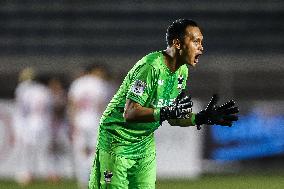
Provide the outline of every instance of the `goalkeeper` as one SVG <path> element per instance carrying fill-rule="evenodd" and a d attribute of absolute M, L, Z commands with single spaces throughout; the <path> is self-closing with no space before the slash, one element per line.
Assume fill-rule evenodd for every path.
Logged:
<path fill-rule="evenodd" d="M 217 106 L 217 97 L 215 94 L 205 109 L 196 114 L 191 112 L 192 102 L 190 97 L 184 95 L 182 90 L 186 88 L 186 83 L 188 76 L 188 66 L 195 67 L 203 50 L 202 42 L 203 36 L 196 22 L 188 19 L 180 19 L 175 21 L 168 27 L 166 35 L 167 46 L 166 50 L 154 52 L 147 55 L 137 62 L 134 66 L 128 73 L 123 82 L 104 112 L 100 121 L 99 134 L 96 154 L 91 173 L 89 183 L 89 189 L 109 188 L 122 189 L 133 188 L 150 189 L 155 188 L 156 174 L 156 157 L 155 150 L 154 131 L 166 120 L 172 125 L 178 125 L 183 127 L 192 126 L 206 124 L 212 125 L 216 124 L 224 126 L 231 126 L 233 122 L 237 120 L 237 115 L 238 109 L 232 100 L 221 106 Z"/>

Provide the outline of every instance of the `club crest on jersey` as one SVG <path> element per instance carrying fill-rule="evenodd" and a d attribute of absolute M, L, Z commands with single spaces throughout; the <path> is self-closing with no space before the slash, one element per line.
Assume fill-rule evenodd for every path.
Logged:
<path fill-rule="evenodd" d="M 182 89 L 182 86 L 184 79 L 182 75 L 179 75 L 178 79 L 178 83 L 177 87 L 178 89 Z"/>
<path fill-rule="evenodd" d="M 137 95 L 142 96 L 143 93 L 146 87 L 146 83 L 140 80 L 136 80 L 134 84 L 131 89 L 132 92 Z"/>

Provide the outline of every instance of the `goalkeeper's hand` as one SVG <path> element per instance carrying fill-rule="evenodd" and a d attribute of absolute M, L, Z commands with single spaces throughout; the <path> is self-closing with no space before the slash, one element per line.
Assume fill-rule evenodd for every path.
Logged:
<path fill-rule="evenodd" d="M 216 94 L 214 95 L 213 95 L 210 101 L 205 109 L 196 114 L 195 118 L 195 122 L 199 129 L 200 129 L 200 125 L 204 124 L 211 125 L 215 125 L 213 124 L 224 126 L 232 126 L 233 122 L 238 120 L 238 115 L 236 114 L 240 111 L 239 110 L 237 106 L 235 106 L 235 102 L 232 100 L 229 101 L 220 106 L 217 105 L 218 98 Z"/>
<path fill-rule="evenodd" d="M 187 117 L 192 111 L 191 107 L 192 109 L 193 104 L 190 96 L 186 96 L 184 91 L 182 91 L 171 105 L 163 107 L 160 110 L 160 123 L 161 123 L 166 120 L 171 119 L 182 119 L 187 118 Z"/>

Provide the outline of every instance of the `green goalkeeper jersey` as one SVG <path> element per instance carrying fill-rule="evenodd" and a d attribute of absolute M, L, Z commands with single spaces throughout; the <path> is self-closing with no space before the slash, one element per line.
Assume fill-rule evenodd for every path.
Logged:
<path fill-rule="evenodd" d="M 160 126 L 159 122 L 138 123 L 126 122 L 123 116 L 125 104 L 127 99 L 130 99 L 138 103 L 144 107 L 154 108 L 166 106 L 172 103 L 180 92 L 181 90 L 185 88 L 188 75 L 188 69 L 186 65 L 181 66 L 176 72 L 171 72 L 165 63 L 164 57 L 161 51 L 159 52 L 154 52 L 147 55 L 137 62 L 134 66 L 128 73 L 116 94 L 114 96 L 108 105 L 101 118 L 100 123 L 98 142 L 98 149 L 102 149 L 108 152 L 125 157 L 125 158 L 136 159 L 155 153 L 154 131 Z"/>

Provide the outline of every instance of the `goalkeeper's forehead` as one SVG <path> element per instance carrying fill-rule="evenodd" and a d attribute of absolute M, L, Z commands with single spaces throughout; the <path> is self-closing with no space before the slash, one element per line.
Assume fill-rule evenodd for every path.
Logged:
<path fill-rule="evenodd" d="M 192 40 L 198 40 L 202 41 L 203 39 L 203 35 L 199 27 L 193 26 L 188 26 L 185 31 L 185 37 L 189 37 Z"/>

